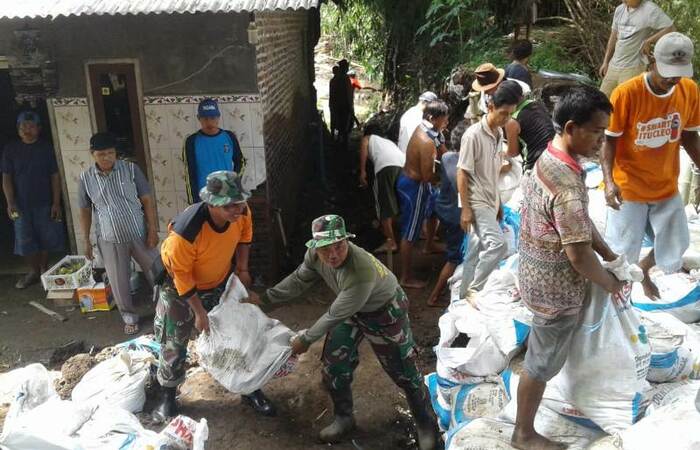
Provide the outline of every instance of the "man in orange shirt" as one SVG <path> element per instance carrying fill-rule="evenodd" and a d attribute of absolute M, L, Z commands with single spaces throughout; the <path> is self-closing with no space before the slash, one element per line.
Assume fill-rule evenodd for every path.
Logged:
<path fill-rule="evenodd" d="M 161 345 L 157 379 L 162 388 L 162 397 L 153 413 L 154 420 L 162 421 L 177 414 L 176 388 L 185 378 L 184 364 L 187 352 L 187 346 L 193 326 L 200 332 L 209 332 L 209 322 L 207 313 L 218 303 L 232 269 L 231 261 L 235 253 L 236 268 L 235 272 L 246 287 L 250 286 L 251 278 L 248 272 L 248 262 L 253 233 L 251 213 L 245 202 L 251 195 L 242 188 L 240 175 L 230 171 L 217 171 L 207 175 L 206 184 L 198 193 L 203 202 L 193 204 L 173 219 L 169 226 L 169 233 L 161 247 L 160 259 L 165 270 L 160 281 L 154 328 L 156 339 Z M 275 414 L 274 407 L 260 390 L 242 398 L 260 414 L 270 416 Z M 257 295 L 252 291 L 248 293 L 252 302 L 258 302 Z"/>
<path fill-rule="evenodd" d="M 675 272 L 681 268 L 683 255 L 689 244 L 689 235 L 683 203 L 678 191 L 680 148 L 681 143 L 695 165 L 700 165 L 700 97 L 696 83 L 690 78 L 693 74 L 692 61 L 694 49 L 692 41 L 683 34 L 673 32 L 660 38 L 654 49 L 654 62 L 649 71 L 618 86 L 611 95 L 613 110 L 601 156 L 605 185 L 606 202 L 609 206 L 606 231 L 606 239 L 614 252 L 626 255 L 631 264 L 638 261 L 645 232 L 654 240 L 654 249 L 638 264 L 645 272 L 644 293 L 651 298 L 658 297 L 658 290 L 648 276 L 649 269 L 656 265 L 666 273 Z"/>

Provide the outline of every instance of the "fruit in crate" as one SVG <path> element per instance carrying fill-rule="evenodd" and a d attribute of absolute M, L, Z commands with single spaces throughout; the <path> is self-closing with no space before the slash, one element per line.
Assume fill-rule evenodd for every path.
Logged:
<path fill-rule="evenodd" d="M 73 273 L 79 270 L 83 265 L 83 263 L 79 261 L 73 261 L 75 262 L 70 262 L 62 264 L 58 269 L 57 274 L 60 275 L 68 275 Z"/>

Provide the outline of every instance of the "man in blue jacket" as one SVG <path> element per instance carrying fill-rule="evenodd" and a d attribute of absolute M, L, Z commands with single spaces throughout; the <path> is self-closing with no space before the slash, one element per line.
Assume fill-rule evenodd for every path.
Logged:
<path fill-rule="evenodd" d="M 206 98 L 199 103 L 197 116 L 201 126 L 200 130 L 187 137 L 183 151 L 183 159 L 187 167 L 187 187 L 189 204 L 200 202 L 199 192 L 206 184 L 206 178 L 209 173 L 222 170 L 231 171 L 241 174 L 245 165 L 241 147 L 235 134 L 231 131 L 219 128 L 221 114 L 216 99 Z"/>

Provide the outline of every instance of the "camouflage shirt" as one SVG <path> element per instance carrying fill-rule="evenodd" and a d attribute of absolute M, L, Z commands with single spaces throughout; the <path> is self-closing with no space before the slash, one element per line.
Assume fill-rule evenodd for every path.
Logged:
<path fill-rule="evenodd" d="M 308 250 L 302 263 L 296 270 L 275 286 L 267 290 L 263 298 L 264 303 L 275 303 L 284 302 L 298 297 L 317 282 L 322 279 L 337 296 L 328 310 L 305 333 L 303 337 L 307 343 L 312 343 L 322 337 L 329 331 L 358 312 L 373 312 L 381 309 L 395 298 L 399 286 L 395 275 L 372 255 L 349 241 L 349 249 L 347 259 L 341 267 L 335 269 L 321 262 L 314 249 Z"/>

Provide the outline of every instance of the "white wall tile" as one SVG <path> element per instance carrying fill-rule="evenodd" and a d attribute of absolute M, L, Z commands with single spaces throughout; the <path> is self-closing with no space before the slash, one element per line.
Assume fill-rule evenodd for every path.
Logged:
<path fill-rule="evenodd" d="M 199 129 L 199 124 L 196 115 L 196 105 L 192 104 L 176 104 L 172 105 L 166 105 L 163 107 L 167 117 L 169 148 L 182 148 L 187 137 Z"/>
<path fill-rule="evenodd" d="M 187 194 L 184 192 L 175 192 L 177 207 L 178 213 L 183 211 L 189 206 L 189 202 Z"/>
<path fill-rule="evenodd" d="M 169 148 L 170 145 L 168 124 L 167 117 L 168 112 L 165 105 L 144 105 L 146 123 L 146 127 L 148 136 L 149 146 L 151 150 Z"/>
<path fill-rule="evenodd" d="M 165 191 L 170 192 L 175 190 L 175 183 L 172 168 L 172 152 L 168 149 L 159 150 L 151 150 L 151 159 L 153 179 L 154 185 L 157 193 L 163 192 Z"/>
<path fill-rule="evenodd" d="M 255 178 L 256 187 L 265 182 L 266 178 L 266 171 L 265 152 L 264 148 L 254 148 L 255 170 L 256 175 Z"/>
<path fill-rule="evenodd" d="M 251 119 L 252 131 L 252 144 L 256 147 L 264 147 L 263 130 L 263 119 L 262 108 L 260 103 L 251 103 L 249 106 Z"/>
<path fill-rule="evenodd" d="M 74 193 L 78 191 L 80 179 L 80 173 L 92 165 L 94 161 L 90 153 L 87 149 L 77 150 L 68 150 L 62 149 L 62 161 L 63 163 L 66 186 L 69 193 Z"/>
<path fill-rule="evenodd" d="M 175 189 L 176 192 L 187 192 L 187 178 L 186 167 L 184 162 L 182 158 L 182 149 L 172 149 L 171 152 L 171 165 L 174 179 Z"/>
<path fill-rule="evenodd" d="M 244 147 L 253 145 L 252 134 L 252 119 L 249 104 L 243 103 L 222 103 L 220 107 L 222 115 L 222 126 L 234 132 L 238 139 L 241 146 Z"/>
<path fill-rule="evenodd" d="M 161 192 L 157 192 L 156 199 L 157 210 L 159 226 L 159 230 L 162 232 L 166 231 L 168 223 L 176 216 L 178 212 L 177 198 L 174 191 L 163 191 Z"/>
<path fill-rule="evenodd" d="M 57 131 L 61 148 L 62 151 L 73 150 L 82 150 L 87 151 L 89 148 L 89 140 L 92 133 L 90 120 L 89 111 L 87 106 L 54 106 Z"/>

